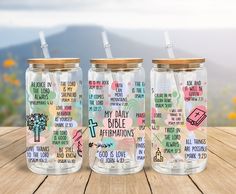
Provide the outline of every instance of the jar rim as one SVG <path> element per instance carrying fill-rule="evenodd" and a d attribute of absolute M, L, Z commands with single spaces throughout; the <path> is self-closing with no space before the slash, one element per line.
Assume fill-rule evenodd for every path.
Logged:
<path fill-rule="evenodd" d="M 174 64 L 178 65 L 181 64 L 194 64 L 199 63 L 197 64 L 203 63 L 205 62 L 205 58 L 156 58 L 152 60 L 152 63 L 157 64 L 169 64 L 167 65 Z"/>
<path fill-rule="evenodd" d="M 201 65 L 205 62 L 205 58 L 155 58 L 157 59 L 153 59 L 152 62 L 157 68 L 162 68 L 175 69 L 188 68 L 192 69 L 193 68 L 199 68 L 203 66 Z"/>
<path fill-rule="evenodd" d="M 72 69 L 78 67 L 79 67 L 79 65 L 80 59 L 78 58 L 31 58 L 33 59 L 28 59 L 27 61 L 30 66 L 30 67 L 35 68 L 46 69 L 53 70 L 59 70 Z"/>
<path fill-rule="evenodd" d="M 27 60 L 28 64 L 39 65 L 39 64 L 44 65 L 62 65 L 67 64 L 80 63 L 80 58 L 32 58 Z"/>
<path fill-rule="evenodd" d="M 91 65 L 92 64 L 101 65 L 123 65 L 134 64 L 138 64 L 143 62 L 143 59 L 141 58 L 94 58 L 90 60 Z"/>

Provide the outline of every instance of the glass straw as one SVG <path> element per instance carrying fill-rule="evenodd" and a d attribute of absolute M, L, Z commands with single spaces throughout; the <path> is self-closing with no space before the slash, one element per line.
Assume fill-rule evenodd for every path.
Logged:
<path fill-rule="evenodd" d="M 41 48 L 44 56 L 44 58 L 50 58 L 49 50 L 48 49 L 48 45 L 46 41 L 45 35 L 43 31 L 40 31 L 39 34 L 41 44 Z M 60 92 L 58 84 L 56 82 L 57 79 L 56 78 L 58 77 L 58 73 L 56 73 L 56 77 L 54 77 L 54 75 L 47 71 L 48 75 L 49 73 L 49 78 L 52 84 L 53 90 L 56 92 Z M 54 170 L 58 170 L 60 169 L 55 167 L 58 167 L 61 165 L 53 163 L 54 165 L 52 166 L 57 169 Z M 54 160 L 54 157 L 53 156 L 48 159 Z M 57 101 L 61 102 L 60 101 L 60 98 L 58 96 Z M 67 166 L 67 165 L 68 164 L 64 165 Z"/>
<path fill-rule="evenodd" d="M 175 57 L 174 51 L 173 48 L 173 42 L 172 44 L 169 34 L 169 32 L 167 31 L 164 32 L 165 40 L 166 47 L 168 54 L 169 58 L 174 59 Z M 176 88 L 178 91 L 178 95 L 180 95 L 181 88 L 180 86 L 178 77 L 177 77 L 178 75 L 173 72 Z M 172 154 L 171 154 L 173 158 L 174 156 L 175 161 L 177 159 L 182 160 L 183 158 L 179 155 L 181 154 Z M 183 117 L 184 118 L 185 118 L 184 114 Z M 183 114 L 185 112 L 184 110 Z"/>
<path fill-rule="evenodd" d="M 46 41 L 44 32 L 42 31 L 40 31 L 39 34 L 41 44 L 41 48 L 43 52 L 44 58 L 50 58 L 49 50 L 48 49 L 48 45 Z"/>
<path fill-rule="evenodd" d="M 107 58 L 113 58 L 111 50 L 111 44 L 109 43 L 106 31 L 103 31 L 102 34 L 103 43 L 105 51 Z"/>

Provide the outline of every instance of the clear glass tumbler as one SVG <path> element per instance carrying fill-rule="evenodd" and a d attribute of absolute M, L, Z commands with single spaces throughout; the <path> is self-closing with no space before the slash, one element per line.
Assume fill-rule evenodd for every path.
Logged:
<path fill-rule="evenodd" d="M 206 167 L 207 159 L 207 77 L 207 73 L 204 67 L 205 58 L 183 58 L 181 59 L 153 59 L 153 65 L 150 76 L 151 84 L 151 138 L 152 146 L 151 150 L 152 156 L 152 167 L 158 172 L 166 174 L 188 174 L 200 172 Z"/>
<path fill-rule="evenodd" d="M 90 167 L 96 172 L 104 174 L 126 174 L 135 173 L 139 171 L 143 168 L 145 156 L 145 73 L 142 67 L 142 59 L 138 58 L 113 58 L 111 59 L 92 59 L 91 62 L 92 66 L 88 75 L 89 83 L 88 88 L 89 92 L 88 96 L 89 116 L 89 159 Z"/>
<path fill-rule="evenodd" d="M 55 58 L 47 59 L 42 58 L 38 59 L 28 59 L 29 67 L 26 72 L 26 123 L 27 127 L 26 146 L 26 156 L 28 168 L 32 171 L 39 174 L 65 174 L 75 172 L 80 169 L 82 162 L 82 89 L 82 72 L 79 66 L 80 59 L 76 58 Z"/>

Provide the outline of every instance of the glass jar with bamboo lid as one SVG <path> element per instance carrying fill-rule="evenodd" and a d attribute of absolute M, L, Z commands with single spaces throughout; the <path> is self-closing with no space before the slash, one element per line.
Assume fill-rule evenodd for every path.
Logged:
<path fill-rule="evenodd" d="M 135 173 L 141 170 L 144 164 L 145 136 L 145 73 L 142 65 L 143 59 L 139 58 L 121 58 L 101 59 L 91 59 L 91 67 L 88 74 L 88 90 L 89 126 L 89 163 L 91 168 L 96 172 L 104 174 L 126 174 Z"/>
<path fill-rule="evenodd" d="M 52 58 L 48 59 L 42 58 L 30 59 L 28 61 L 29 66 L 26 72 L 26 123 L 27 127 L 26 150 L 26 156 L 28 168 L 32 171 L 39 174 L 65 174 L 75 172 L 80 169 L 82 162 L 82 118 L 83 114 L 82 109 L 82 72 L 79 66 L 80 59 L 76 58 Z"/>
<path fill-rule="evenodd" d="M 205 58 L 188 58 L 166 59 L 153 59 L 153 67 L 150 74 L 151 86 L 151 109 L 150 113 L 151 117 L 151 136 L 152 146 L 151 151 L 152 166 L 157 172 L 168 174 L 188 174 L 200 172 L 205 169 L 207 161 L 207 77 L 207 73 L 204 66 Z"/>

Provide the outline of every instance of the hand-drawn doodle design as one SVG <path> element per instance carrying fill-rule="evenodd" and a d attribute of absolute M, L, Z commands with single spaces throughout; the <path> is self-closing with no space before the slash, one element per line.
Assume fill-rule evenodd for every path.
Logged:
<path fill-rule="evenodd" d="M 29 130 L 34 132 L 34 142 L 40 142 L 40 133 L 45 130 L 46 130 L 47 123 L 48 119 L 48 116 L 44 114 L 36 113 L 32 114 L 31 114 L 27 116 L 26 117 L 27 125 L 29 128 Z"/>
<path fill-rule="evenodd" d="M 73 145 L 76 145 L 77 151 L 78 156 L 82 157 L 83 144 L 82 143 L 82 134 L 81 130 L 74 130 L 73 135 L 73 141 L 74 141 Z"/>
<path fill-rule="evenodd" d="M 91 136 L 91 137 L 95 138 L 93 137 L 96 137 L 95 127 L 99 126 L 98 125 L 98 123 L 93 121 L 93 119 L 89 119 L 89 128 Z"/>
<path fill-rule="evenodd" d="M 97 148 L 109 148 L 113 146 L 113 143 L 106 143 L 108 144 L 104 143 L 96 143 L 98 144 L 91 142 L 90 141 L 89 146 L 90 148 L 94 146 Z"/>
<path fill-rule="evenodd" d="M 89 142 L 89 148 L 92 147 L 93 147 L 94 143 L 93 142 Z"/>
<path fill-rule="evenodd" d="M 190 123 L 192 125 L 199 126 L 207 116 L 205 111 L 198 108 L 195 108 L 194 111 L 190 112 L 192 113 L 187 117 L 186 121 Z"/>
<path fill-rule="evenodd" d="M 161 152 L 159 148 L 158 148 L 156 152 L 156 154 L 153 158 L 153 161 L 156 162 L 163 162 L 163 155 L 162 157 Z"/>

